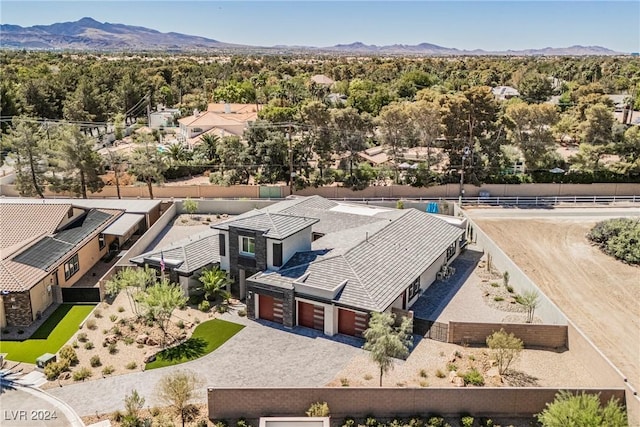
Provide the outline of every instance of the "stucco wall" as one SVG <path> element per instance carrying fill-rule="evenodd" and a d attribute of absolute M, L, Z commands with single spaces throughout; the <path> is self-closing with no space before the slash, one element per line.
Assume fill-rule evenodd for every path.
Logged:
<path fill-rule="evenodd" d="M 552 388 L 488 388 L 351 388 L 347 387 L 337 388 L 320 387 L 316 388 L 208 388 L 208 407 L 210 419 L 258 418 L 262 416 L 302 416 L 313 402 L 328 402 L 332 417 L 340 419 L 348 416 L 361 417 L 373 414 L 377 417 L 391 417 L 433 413 L 448 415 L 468 413 L 478 416 L 497 417 L 501 416 L 520 417 L 529 417 L 545 408 L 546 403 L 552 401 L 559 390 Z M 620 388 L 587 389 L 589 393 L 599 393 L 601 401 L 605 404 L 612 396 L 624 401 L 624 389 Z"/>
<path fill-rule="evenodd" d="M 54 302 L 54 291 L 53 287 L 55 283 L 54 276 L 55 275 L 51 274 L 44 279 L 30 290 L 32 317 L 35 321 L 38 312 L 42 313 L 48 307 Z"/>
<path fill-rule="evenodd" d="M 79 263 L 79 270 L 68 279 L 65 279 L 64 264 L 72 258 L 74 254 L 67 256 L 57 269 L 58 283 L 61 287 L 70 287 L 76 282 L 100 260 L 106 253 L 108 249 L 108 245 L 105 244 L 105 246 L 101 251 L 99 248 L 98 235 L 97 235 L 77 251 Z"/>

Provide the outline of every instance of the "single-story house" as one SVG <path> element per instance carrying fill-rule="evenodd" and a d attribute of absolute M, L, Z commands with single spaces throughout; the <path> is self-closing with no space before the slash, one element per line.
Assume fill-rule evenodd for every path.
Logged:
<path fill-rule="evenodd" d="M 212 133 L 221 136 L 242 136 L 245 130 L 252 122 L 256 121 L 259 107 L 255 104 L 245 104 L 213 103 L 208 105 L 207 111 L 201 112 L 196 110 L 193 115 L 179 119 L 178 121 L 180 128 L 180 136 L 190 147 L 197 143 L 200 137 L 206 133 Z"/>
<path fill-rule="evenodd" d="M 160 201 L 129 201 L 66 199 L 0 199 L 0 327 L 11 326 L 30 326 L 53 302 L 63 302 L 63 295 L 104 257 L 110 251 L 115 251 L 135 234 L 141 234 L 158 218 L 160 211 Z"/>
<path fill-rule="evenodd" d="M 498 100 L 507 100 L 515 97 L 519 97 L 520 95 L 518 90 L 512 87 L 508 86 L 498 86 L 491 89 L 494 96 Z"/>

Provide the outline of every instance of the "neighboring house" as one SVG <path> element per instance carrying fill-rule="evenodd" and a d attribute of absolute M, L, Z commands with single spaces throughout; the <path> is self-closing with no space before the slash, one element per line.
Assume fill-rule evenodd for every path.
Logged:
<path fill-rule="evenodd" d="M 71 288 L 110 251 L 116 251 L 135 234 L 142 234 L 159 216 L 160 203 L 156 201 L 125 201 L 70 199 L 38 199 L 0 199 L 0 327 L 11 326 L 28 326 L 41 316 L 45 309 L 55 302 L 63 302 L 66 295 L 75 291 Z"/>
<path fill-rule="evenodd" d="M 180 110 L 173 108 L 167 108 L 161 105 L 157 105 L 157 110 L 149 115 L 149 127 L 152 129 L 157 129 L 176 126 L 175 125 L 176 118 L 180 116 Z"/>
<path fill-rule="evenodd" d="M 492 92 L 494 96 L 497 100 L 506 100 L 510 99 L 514 97 L 519 97 L 520 95 L 517 89 L 509 86 L 496 86 L 498 87 L 492 88 Z"/>
<path fill-rule="evenodd" d="M 181 139 L 186 142 L 189 147 L 192 147 L 198 143 L 202 134 L 211 133 L 222 137 L 227 136 L 237 136 L 241 137 L 248 126 L 257 119 L 257 112 L 258 106 L 255 104 L 219 104 L 213 103 L 208 105 L 208 110 L 204 112 L 194 111 L 193 115 L 179 119 L 180 131 Z"/>
<path fill-rule="evenodd" d="M 313 83 L 320 85 L 326 86 L 330 86 L 334 84 L 335 82 L 334 80 L 325 75 L 319 74 L 321 75 L 315 75 L 310 78 Z"/>
<path fill-rule="evenodd" d="M 391 160 L 384 147 L 373 147 L 357 153 L 359 158 L 369 163 L 373 166 L 378 166 L 387 163 Z"/>

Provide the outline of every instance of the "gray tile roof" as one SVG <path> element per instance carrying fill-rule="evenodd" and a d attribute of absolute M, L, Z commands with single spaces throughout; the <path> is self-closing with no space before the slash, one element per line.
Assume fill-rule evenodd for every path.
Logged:
<path fill-rule="evenodd" d="M 305 285 L 327 290 L 332 289 L 346 280 L 346 285 L 333 301 L 337 303 L 356 308 L 373 311 L 385 311 L 409 285 L 441 256 L 451 244 L 459 239 L 464 230 L 432 215 L 412 209 L 400 211 L 396 219 L 385 219 L 378 231 L 368 236 L 350 236 L 342 232 L 342 238 L 356 240 L 354 246 L 345 251 L 337 251 L 336 256 L 330 251 L 306 265 L 301 265 L 271 273 L 259 273 L 251 277 L 252 281 L 291 288 L 295 279 L 303 279 Z M 320 243 L 326 237 L 313 243 Z M 374 216 L 369 220 L 377 220 Z"/>
<path fill-rule="evenodd" d="M 178 261 L 182 262 L 180 266 L 173 270 L 180 273 L 191 274 L 199 269 L 208 265 L 215 264 L 220 262 L 218 235 L 218 230 L 207 230 L 207 231 L 197 234 L 173 243 L 172 244 L 140 255 L 131 259 L 131 262 L 138 265 L 143 265 L 148 261 L 159 262 L 162 256 L 167 260 Z"/>
<path fill-rule="evenodd" d="M 257 214 L 222 223 L 214 226 L 213 228 L 227 230 L 230 226 L 248 230 L 261 231 L 265 237 L 281 240 L 286 238 L 318 222 L 318 219 L 300 216 L 285 215 L 274 213 L 269 213 L 259 212 Z"/>

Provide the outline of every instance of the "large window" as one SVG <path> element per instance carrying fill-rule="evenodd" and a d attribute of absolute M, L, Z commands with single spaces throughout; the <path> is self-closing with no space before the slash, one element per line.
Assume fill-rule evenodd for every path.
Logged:
<path fill-rule="evenodd" d="M 244 236 L 240 236 L 240 253 L 241 255 L 250 256 L 255 256 L 255 239 L 252 237 Z"/>
<path fill-rule="evenodd" d="M 282 243 L 274 243 L 273 246 L 273 265 L 276 267 L 281 267 L 283 262 L 282 249 Z"/>
<path fill-rule="evenodd" d="M 99 234 L 98 239 L 99 246 L 99 250 L 102 250 L 105 246 L 105 237 L 103 233 Z"/>
<path fill-rule="evenodd" d="M 78 255 L 76 254 L 64 264 L 65 281 L 66 280 L 67 280 L 71 277 L 77 272 L 79 271 L 79 262 Z"/>
<path fill-rule="evenodd" d="M 409 286 L 408 291 L 408 301 L 411 301 L 420 291 L 420 277 L 419 277 Z"/>
<path fill-rule="evenodd" d="M 454 242 L 447 248 L 446 257 L 447 261 L 449 260 L 456 254 L 457 246 L 456 242 Z"/>

